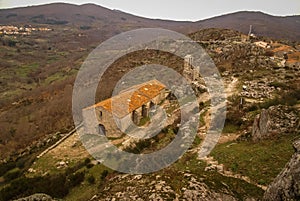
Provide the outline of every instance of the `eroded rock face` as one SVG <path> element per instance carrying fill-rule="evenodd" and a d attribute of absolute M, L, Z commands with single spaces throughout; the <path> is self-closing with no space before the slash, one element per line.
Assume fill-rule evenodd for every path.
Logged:
<path fill-rule="evenodd" d="M 265 193 L 264 196 L 263 200 L 270 201 L 268 200 L 277 201 L 293 201 L 300 200 L 300 140 L 299 140 L 294 143 L 294 147 L 296 151 L 296 152 L 292 157 L 290 161 L 286 166 L 284 170 L 282 171 L 268 188 Z"/>
<path fill-rule="evenodd" d="M 260 114 L 255 117 L 253 125 L 252 136 L 253 141 L 255 141 L 255 142 L 265 138 L 269 137 L 269 115 L 268 110 L 263 109 Z"/>

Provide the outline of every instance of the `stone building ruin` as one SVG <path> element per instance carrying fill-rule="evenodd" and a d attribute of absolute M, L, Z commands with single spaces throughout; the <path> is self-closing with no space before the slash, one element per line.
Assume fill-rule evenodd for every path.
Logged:
<path fill-rule="evenodd" d="M 168 93 L 165 85 L 156 80 L 151 80 L 151 81 L 136 85 L 122 91 L 117 95 L 109 99 L 107 99 L 87 108 L 83 109 L 84 127 L 90 129 L 85 131 L 87 133 L 104 135 L 108 137 L 120 137 L 123 135 L 123 131 L 127 130 L 132 124 L 132 121 L 135 125 L 139 125 L 141 119 L 149 117 L 150 110 L 156 105 L 160 103 L 167 97 Z M 98 122 L 99 122 L 98 126 L 90 125 L 93 121 L 89 118 L 92 118 L 91 111 L 92 113 L 94 108 L 96 113 Z"/>
<path fill-rule="evenodd" d="M 193 66 L 193 59 L 192 55 L 186 55 L 184 59 L 184 65 L 183 76 L 188 79 L 188 81 L 192 82 L 197 81 L 200 79 L 199 71 L 198 67 Z"/>

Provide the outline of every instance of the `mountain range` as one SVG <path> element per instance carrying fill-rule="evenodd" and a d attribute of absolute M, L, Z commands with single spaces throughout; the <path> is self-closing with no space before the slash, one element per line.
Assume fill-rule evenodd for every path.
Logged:
<path fill-rule="evenodd" d="M 250 25 L 253 27 L 253 33 L 259 36 L 265 36 L 277 39 L 284 39 L 292 41 L 300 41 L 300 16 L 289 16 L 285 17 L 273 16 L 260 12 L 243 11 L 211 18 L 209 19 L 192 22 L 186 21 L 175 21 L 155 19 L 149 19 L 133 15 L 117 10 L 112 10 L 93 4 L 75 5 L 63 3 L 54 3 L 45 5 L 26 7 L 22 8 L 4 9 L 0 10 L 0 24 L 10 24 L 14 25 L 25 24 L 40 24 L 63 25 L 71 25 L 90 28 L 103 29 L 108 33 L 107 36 L 111 36 L 123 31 L 146 27 L 163 27 L 163 28 L 181 32 L 185 34 L 197 31 L 201 29 L 210 28 L 223 28 L 236 30 L 248 34 Z"/>

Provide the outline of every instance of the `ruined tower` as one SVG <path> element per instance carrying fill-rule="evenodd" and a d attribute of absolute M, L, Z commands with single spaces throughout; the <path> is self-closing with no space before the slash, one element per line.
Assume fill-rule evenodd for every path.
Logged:
<path fill-rule="evenodd" d="M 183 73 L 184 77 L 185 77 L 189 80 L 193 82 L 193 81 L 197 81 L 199 77 L 199 73 L 197 68 L 193 66 L 193 60 L 194 60 L 192 56 L 193 55 L 186 55 L 184 59 L 184 69 Z"/>

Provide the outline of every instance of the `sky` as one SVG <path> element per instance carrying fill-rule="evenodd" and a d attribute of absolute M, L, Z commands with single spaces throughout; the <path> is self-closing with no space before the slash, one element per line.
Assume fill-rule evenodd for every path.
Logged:
<path fill-rule="evenodd" d="M 100 0 L 69 0 L 65 1 L 61 0 L 60 1 L 42 0 L 0 0 L 0 8 L 22 7 L 57 2 L 61 2 L 77 4 L 94 3 L 107 8 L 120 10 L 132 14 L 149 18 L 160 19 L 167 19 L 183 21 L 185 20 L 194 21 L 208 18 L 238 11 L 261 11 L 272 15 L 281 16 L 300 15 L 300 0 L 253 0 L 249 1 L 245 0 L 150 0 Z"/>

